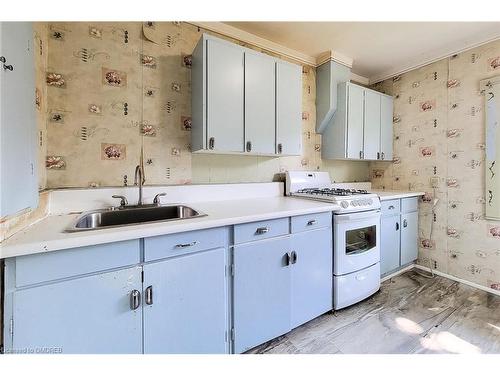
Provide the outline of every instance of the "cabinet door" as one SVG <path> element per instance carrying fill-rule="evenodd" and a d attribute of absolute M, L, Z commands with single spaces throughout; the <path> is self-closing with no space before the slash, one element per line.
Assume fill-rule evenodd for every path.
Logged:
<path fill-rule="evenodd" d="M 46 349 L 60 350 L 63 354 L 74 353 L 78 354 L 95 353 L 142 353 L 142 310 L 140 305 L 133 311 L 131 307 L 131 293 L 135 290 L 140 292 L 142 288 L 140 266 L 117 271 L 16 291 L 13 296 L 13 323 L 14 329 L 13 350 L 31 349 L 35 352 Z"/>
<path fill-rule="evenodd" d="M 381 228 L 380 232 L 381 236 L 380 245 L 380 270 L 381 274 L 385 274 L 400 267 L 400 214 L 396 215 L 384 216 L 381 217 Z"/>
<path fill-rule="evenodd" d="M 354 85 L 348 85 L 348 92 L 347 129 L 347 158 L 352 159 L 358 159 L 362 158 L 363 146 L 363 123 L 364 101 L 364 90 L 362 87 Z"/>
<path fill-rule="evenodd" d="M 291 249 L 296 252 L 296 257 L 292 255 L 291 278 L 291 328 L 294 328 L 332 309 L 333 297 L 332 293 L 333 283 L 332 257 L 333 253 L 332 242 L 332 230 L 330 226 L 323 229 L 310 231 L 294 234 L 292 237 L 292 245 Z"/>
<path fill-rule="evenodd" d="M 268 56 L 249 52 L 245 52 L 245 147 L 247 152 L 273 154 L 275 153 L 276 128 L 275 119 L 275 60 Z"/>
<path fill-rule="evenodd" d="M 209 149 L 227 152 L 242 152 L 244 141 L 244 52 L 239 46 L 210 39 L 207 43 L 207 141 Z"/>
<path fill-rule="evenodd" d="M 225 268 L 226 264 L 225 248 L 218 248 L 213 250 L 191 254 L 144 266 L 144 352 L 148 354 L 157 353 L 227 353 L 227 344 L 225 338 L 228 326 L 227 313 L 227 300 Z"/>
<path fill-rule="evenodd" d="M 381 116 L 380 114 L 381 121 L 380 130 L 381 128 L 380 137 L 380 144 L 381 160 L 393 160 L 393 98 L 385 95 L 381 95 Z"/>
<path fill-rule="evenodd" d="M 235 336 L 234 345 L 234 352 L 240 353 L 285 333 L 290 330 L 290 283 L 290 266 L 287 255 L 290 251 L 290 241 L 287 237 L 259 241 L 245 245 L 235 246 L 233 252 L 234 271 L 233 288 L 233 319 Z"/>
<path fill-rule="evenodd" d="M 413 212 L 401 214 L 401 265 L 407 264 L 417 259 L 418 255 L 418 211 Z"/>
<path fill-rule="evenodd" d="M 364 159 L 371 160 L 376 160 L 380 158 L 380 141 L 381 107 L 380 94 L 371 90 L 365 90 L 364 107 L 364 129 L 363 133 L 364 153 Z"/>
<path fill-rule="evenodd" d="M 302 99 L 302 72 L 300 66 L 280 61 L 276 61 L 276 72 L 277 76 L 276 81 L 276 124 L 277 128 L 276 151 L 278 154 L 289 155 L 301 155 L 301 146 L 302 142 L 301 127 Z"/>
<path fill-rule="evenodd" d="M 0 56 L 4 56 L 7 62 L 0 64 L 0 178 L 2 182 L 0 188 L 0 216 L 2 217 L 30 207 L 36 207 L 38 203 L 38 186 L 36 174 L 36 152 L 37 130 L 35 116 L 35 96 L 33 44 L 33 31 L 31 22 L 0 22 Z M 12 70 L 4 69 L 3 66 L 12 66 Z"/>

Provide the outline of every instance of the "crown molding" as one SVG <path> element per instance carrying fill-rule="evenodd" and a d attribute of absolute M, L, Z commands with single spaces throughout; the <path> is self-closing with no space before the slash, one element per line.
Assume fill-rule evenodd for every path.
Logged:
<path fill-rule="evenodd" d="M 329 61 L 333 61 L 348 67 L 352 69 L 353 59 L 338 52 L 332 50 L 324 52 L 316 57 L 310 56 L 301 52 L 297 51 L 260 37 L 253 34 L 221 22 L 185 22 L 200 28 L 255 46 L 271 53 L 278 54 L 298 63 L 316 67 Z M 351 74 L 352 80 L 363 85 L 368 85 L 370 82 L 368 78 L 352 73 Z"/>
<path fill-rule="evenodd" d="M 425 66 L 457 54 L 462 53 L 466 51 L 480 46 L 500 39 L 500 35 L 493 37 L 481 42 L 472 43 L 458 50 L 440 55 L 434 58 L 429 59 L 417 64 L 409 65 L 401 69 L 396 69 L 388 70 L 382 73 L 369 78 L 369 83 L 374 84 L 385 80 L 408 72 Z"/>
<path fill-rule="evenodd" d="M 273 42 L 237 28 L 220 22 L 186 22 L 206 30 L 228 37 L 244 42 L 270 52 L 281 55 L 299 63 L 312 66 L 316 66 L 316 58 Z"/>
<path fill-rule="evenodd" d="M 332 61 L 339 63 L 350 68 L 352 68 L 353 63 L 353 59 L 337 52 L 332 50 L 330 50 L 320 54 L 316 57 L 316 66 L 319 66 L 327 62 Z"/>

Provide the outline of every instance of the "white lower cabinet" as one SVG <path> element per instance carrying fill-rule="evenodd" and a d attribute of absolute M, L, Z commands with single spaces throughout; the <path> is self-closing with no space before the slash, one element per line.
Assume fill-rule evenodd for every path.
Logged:
<path fill-rule="evenodd" d="M 283 334 L 290 330 L 291 279 L 289 254 L 290 250 L 290 239 L 288 236 L 253 242 L 245 245 L 234 246 L 233 254 L 234 268 L 233 291 L 233 316 L 234 338 L 234 352 L 240 353 Z"/>
<path fill-rule="evenodd" d="M 418 256 L 418 214 L 417 210 L 412 212 L 402 213 L 401 216 L 401 265 L 407 264 L 416 260 Z"/>
<path fill-rule="evenodd" d="M 294 234 L 292 236 L 292 248 L 295 253 L 292 257 L 291 278 L 291 329 L 299 326 L 332 309 L 332 277 L 333 273 L 332 264 L 332 231 L 330 226 L 326 228 Z"/>
<path fill-rule="evenodd" d="M 253 227 L 256 231 L 266 229 L 266 233 L 278 233 L 275 237 L 236 245 L 233 250 L 234 273 L 233 282 L 233 308 L 234 352 L 241 353 L 281 335 L 302 324 L 332 309 L 332 291 L 333 285 L 331 212 L 292 217 L 291 222 L 292 233 L 288 234 L 276 230 L 281 227 L 281 219 L 267 222 L 265 227 L 257 222 Z M 235 234 L 241 237 L 242 230 L 235 226 Z M 247 231 L 251 225 L 242 223 L 241 227 Z"/>
<path fill-rule="evenodd" d="M 381 239 L 380 244 L 381 248 L 380 261 L 380 273 L 384 275 L 389 273 L 416 260 L 418 256 L 418 197 L 407 198 L 383 201 L 382 204 L 381 229 Z"/>
<path fill-rule="evenodd" d="M 12 258 L 5 260 L 3 341 L 5 352 L 50 353 L 218 353 L 243 352 L 274 338 L 332 309 L 332 215 L 327 212 L 167 235 Z M 232 251 L 228 253 L 230 230 L 235 234 Z"/>
<path fill-rule="evenodd" d="M 391 215 L 381 216 L 381 227 L 380 234 L 381 232 L 380 249 L 380 273 L 385 274 L 392 270 L 397 269 L 400 265 L 400 214 Z"/>
<path fill-rule="evenodd" d="M 131 268 L 28 288 L 14 291 L 5 307 L 11 304 L 12 312 L 4 326 L 11 332 L 5 332 L 4 339 L 7 353 L 50 354 L 55 353 L 68 354 L 115 353 L 142 354 L 142 314 L 139 298 L 142 287 L 140 266 Z M 137 297 L 135 306 L 132 306 L 133 293 Z"/>
<path fill-rule="evenodd" d="M 193 353 L 227 353 L 226 337 L 228 324 L 227 315 L 227 300 L 225 271 L 226 265 L 226 255 L 224 247 L 211 250 L 199 252 L 144 265 L 144 290 L 143 294 L 144 330 L 144 354 L 163 353 L 174 354 Z"/>

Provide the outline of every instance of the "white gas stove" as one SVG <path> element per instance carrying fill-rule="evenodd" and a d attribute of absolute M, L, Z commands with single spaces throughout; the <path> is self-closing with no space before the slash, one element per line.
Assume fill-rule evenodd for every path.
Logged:
<path fill-rule="evenodd" d="M 286 194 L 291 196 L 327 202 L 330 202 L 335 205 L 334 213 L 339 214 L 380 209 L 380 200 L 378 196 L 362 189 L 354 189 L 333 187 L 328 172 L 289 171 L 286 177 Z"/>
<path fill-rule="evenodd" d="M 315 200 L 332 203 L 333 219 L 333 303 L 334 309 L 344 308 L 368 297 L 380 289 L 380 200 L 378 196 L 361 189 L 349 188 L 348 184 L 341 188 L 333 186 L 328 173 L 323 172 L 292 171 L 287 173 L 286 180 L 286 195 L 298 198 Z"/>

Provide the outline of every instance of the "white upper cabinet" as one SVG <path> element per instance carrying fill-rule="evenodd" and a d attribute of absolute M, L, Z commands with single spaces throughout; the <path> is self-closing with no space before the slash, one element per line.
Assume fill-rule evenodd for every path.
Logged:
<path fill-rule="evenodd" d="M 192 77 L 192 151 L 228 154 L 263 155 L 275 156 L 284 155 L 300 155 L 301 149 L 302 74 L 300 66 L 288 63 L 262 53 L 204 34 L 193 52 Z"/>
<path fill-rule="evenodd" d="M 276 127 L 275 122 L 276 93 L 275 82 L 275 60 L 269 56 L 258 53 L 245 52 L 245 146 L 246 152 L 250 152 L 266 154 L 273 154 L 275 150 Z"/>
<path fill-rule="evenodd" d="M 244 52 L 235 45 L 214 40 L 207 40 L 207 126 L 208 148 L 231 152 L 244 152 Z"/>
<path fill-rule="evenodd" d="M 380 144 L 380 160 L 393 160 L 393 98 L 389 96 L 385 95 L 380 95 L 381 103 L 381 111 Z"/>
<path fill-rule="evenodd" d="M 363 138 L 364 152 L 363 157 L 364 159 L 375 160 L 380 158 L 380 150 L 381 116 L 380 118 L 381 110 L 381 95 L 375 91 L 369 90 L 364 90 L 364 133 Z"/>
<path fill-rule="evenodd" d="M 364 91 L 362 87 L 353 85 L 349 85 L 347 89 L 348 97 L 347 124 L 346 122 L 347 130 L 347 158 L 354 159 L 360 159 L 363 155 L 363 123 Z"/>
<path fill-rule="evenodd" d="M 0 55 L 4 61 L 0 63 L 0 181 L 0 217 L 10 215 L 25 209 L 38 207 L 38 187 L 36 171 L 37 139 L 37 132 L 35 112 L 35 73 L 33 49 L 33 31 L 31 22 L 0 22 Z"/>
<path fill-rule="evenodd" d="M 276 153 L 284 155 L 301 155 L 301 120 L 302 104 L 301 100 L 302 96 L 302 71 L 300 66 L 281 61 L 277 61 L 276 65 L 277 75 L 276 85 L 277 91 L 277 103 L 276 108 L 277 130 Z"/>
<path fill-rule="evenodd" d="M 392 124 L 393 102 L 392 97 L 352 83 L 339 83 L 338 88 L 338 98 L 337 109 L 330 123 L 325 129 L 322 136 L 322 157 L 326 159 L 378 160 L 392 160 Z"/>

